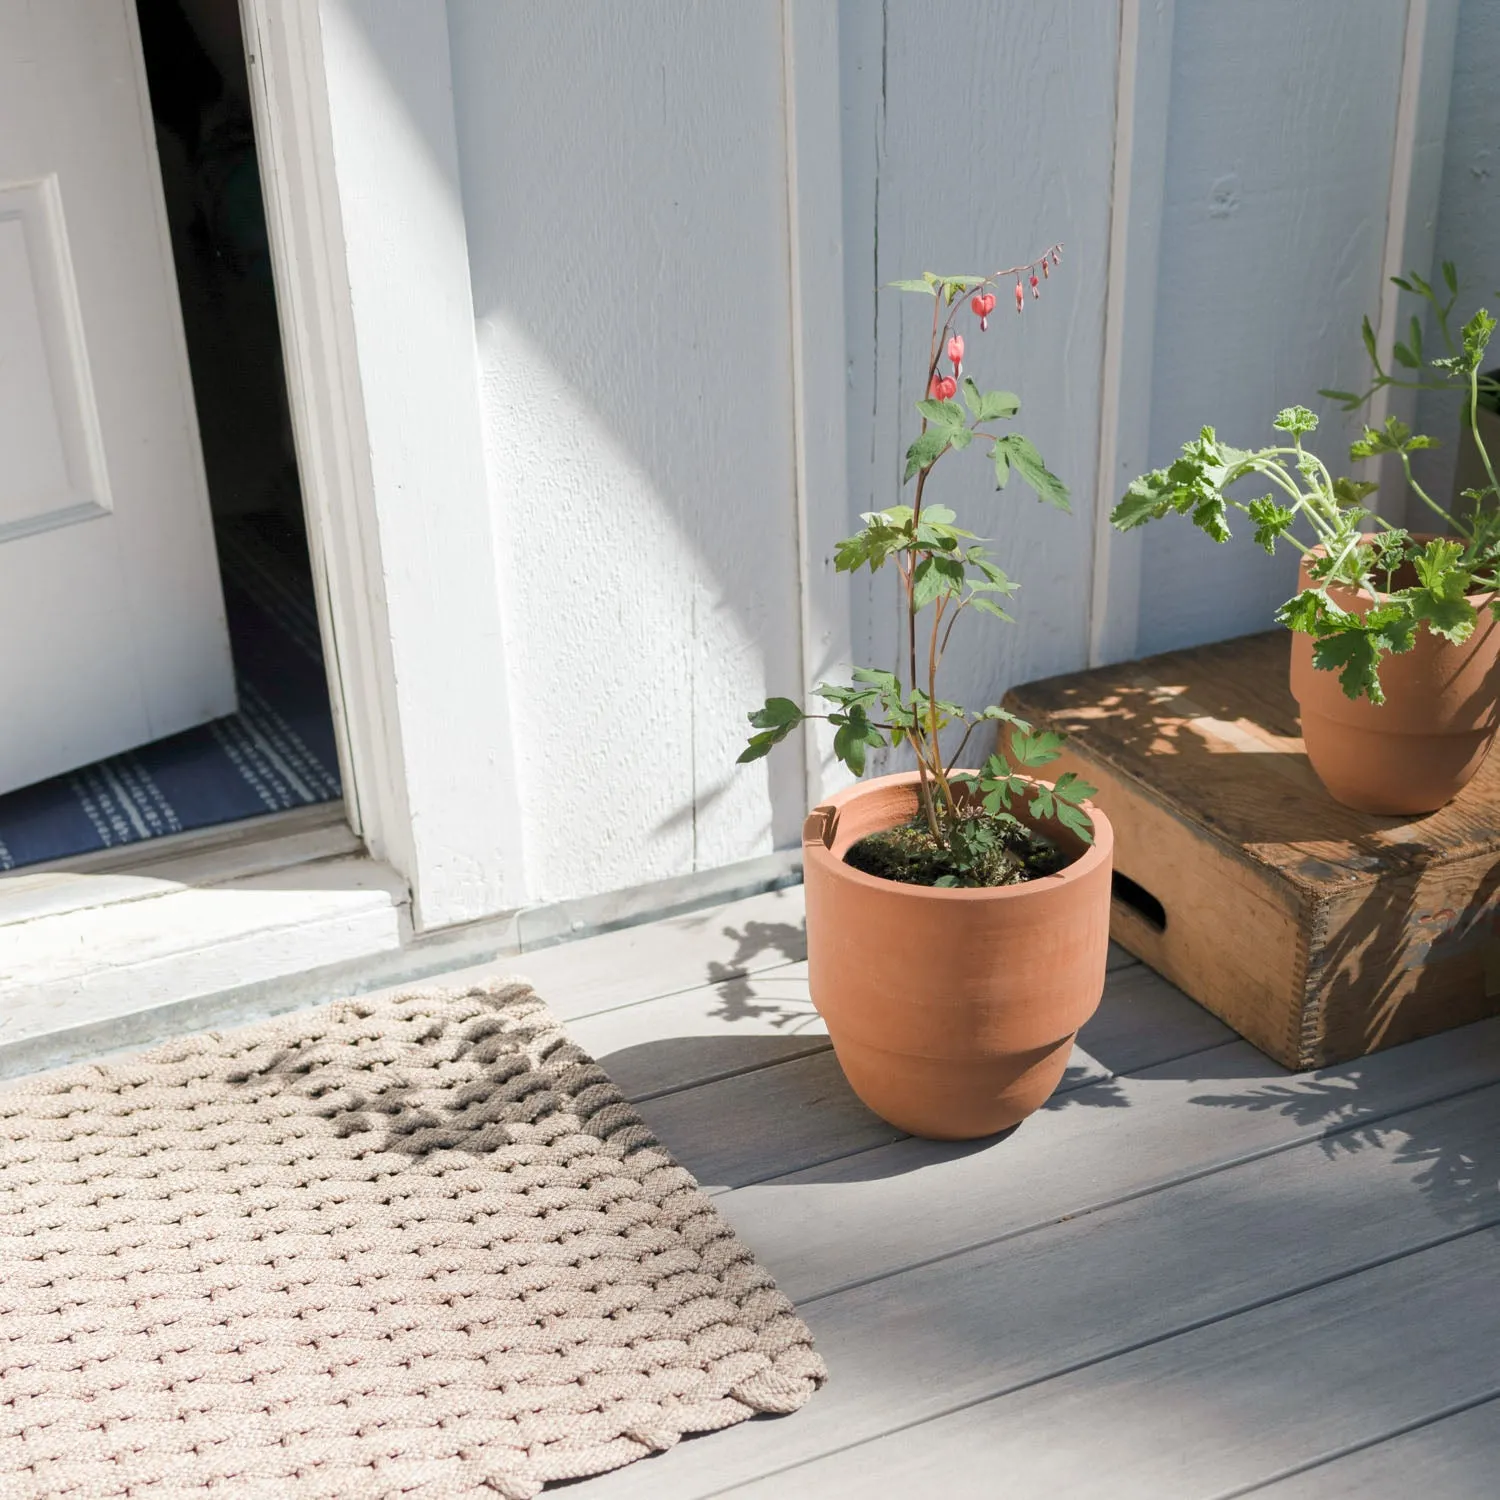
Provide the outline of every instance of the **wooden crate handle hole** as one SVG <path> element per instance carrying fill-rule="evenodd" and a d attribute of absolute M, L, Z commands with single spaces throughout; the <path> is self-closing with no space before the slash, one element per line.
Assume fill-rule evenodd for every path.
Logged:
<path fill-rule="evenodd" d="M 1164 932 L 1167 925 L 1167 914 L 1162 902 L 1143 886 L 1116 869 L 1112 874 L 1112 895 L 1114 900 L 1119 902 L 1144 921 L 1155 931 Z"/>

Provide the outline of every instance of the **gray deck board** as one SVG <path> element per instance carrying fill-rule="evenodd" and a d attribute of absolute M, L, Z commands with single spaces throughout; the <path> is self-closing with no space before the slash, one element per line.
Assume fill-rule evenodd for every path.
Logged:
<path fill-rule="evenodd" d="M 904 1137 L 864 1107 L 844 1082 L 808 993 L 805 963 L 791 963 L 716 985 L 703 986 L 588 1015 L 570 1023 L 573 1034 L 603 1064 L 628 1098 L 654 1101 L 648 1116 L 654 1130 L 711 1193 L 862 1154 Z M 1105 1000 L 1080 1037 L 1056 1100 L 1150 1063 L 1176 1059 L 1223 1044 L 1229 1031 L 1150 971 L 1136 964 L 1113 972 Z"/>
<path fill-rule="evenodd" d="M 562 1021 L 733 978 L 806 958 L 802 887 L 791 887 L 737 902 L 515 956 L 484 966 L 484 972 L 512 973 L 531 980 Z"/>
<path fill-rule="evenodd" d="M 805 962 L 778 966 L 716 985 L 706 985 L 591 1015 L 569 1023 L 570 1032 L 608 1071 L 625 1096 L 638 1100 L 695 1086 L 821 1051 L 829 1046 L 826 1029 L 810 999 Z"/>
<path fill-rule="evenodd" d="M 689 1443 L 647 1466 L 624 1470 L 598 1492 L 615 1500 L 706 1494 L 1061 1375 L 1413 1252 L 1500 1219 L 1500 1198 L 1470 1171 L 1433 1173 L 1435 1142 L 1451 1164 L 1494 1159 L 1500 1132 L 1499 1084 L 1388 1119 L 1378 1132 L 1332 1146 L 1318 1140 L 1092 1214 L 1064 1221 L 809 1303 L 802 1308 L 833 1374 L 827 1387 L 804 1411 L 784 1423 L 751 1423 L 704 1442 Z"/>
<path fill-rule="evenodd" d="M 1500 1487 L 1500 1398 L 1500 1394 L 1476 1406 L 1429 1422 L 1400 1434 L 1332 1458 L 1291 1476 L 1250 1491 L 1256 1500 L 1434 1500 L 1470 1500 L 1495 1494 Z"/>
<path fill-rule="evenodd" d="M 986 1401 L 737 1489 L 746 1500 L 845 1500 L 877 1494 L 942 1494 L 946 1500 L 986 1500 L 998 1493 L 1063 1495 L 1072 1500 L 1201 1500 L 1236 1493 L 1276 1472 L 1351 1444 L 1366 1443 L 1446 1405 L 1495 1393 L 1500 1342 L 1500 1230 L 1490 1227 L 993 1400 Z"/>
<path fill-rule="evenodd" d="M 724 1492 L 756 1497 L 1037 1494 L 1215 1500 L 1251 1493 L 1287 1500 L 1488 1495 L 1500 1456 L 1500 1364 L 1500 1022 L 1485 1023 L 1311 1075 L 1289 1076 L 1129 956 L 1113 951 L 1103 1004 L 1081 1037 L 1065 1091 L 1007 1139 L 959 1147 L 904 1138 L 863 1109 L 841 1078 L 807 994 L 799 891 L 638 930 L 571 946 L 515 960 L 626 1092 L 799 1305 L 831 1366 L 830 1384 L 800 1413 L 685 1442 L 667 1454 L 568 1488 L 582 1500 L 695 1500 Z"/>
<path fill-rule="evenodd" d="M 959 1146 L 910 1139 L 761 1182 L 722 1197 L 718 1206 L 795 1300 L 804 1300 L 1064 1217 L 1097 1209 L 1319 1137 L 1374 1129 L 1385 1117 L 1500 1078 L 1500 1025 L 1497 1020 L 1315 1074 L 1290 1078 L 1246 1043 L 1233 1043 L 1058 1096 L 1005 1140 Z M 688 1141 L 684 1122 L 672 1121 L 678 1141 Z M 641 1111 L 651 1124 L 655 1105 Z M 707 1116 L 699 1128 L 712 1135 Z"/>

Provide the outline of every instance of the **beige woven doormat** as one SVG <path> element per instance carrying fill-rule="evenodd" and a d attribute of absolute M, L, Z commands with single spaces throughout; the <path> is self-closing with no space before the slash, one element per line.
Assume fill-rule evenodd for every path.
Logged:
<path fill-rule="evenodd" d="M 826 1372 L 793 1308 L 615 1088 L 524 985 L 350 1001 L 239 1031 L 193 1037 L 117 1063 L 73 1067 L 0 1090 L 0 1494 L 10 1500 L 129 1496 L 385 1497 L 534 1496 L 545 1482 L 593 1474 L 760 1413 L 800 1407 Z"/>

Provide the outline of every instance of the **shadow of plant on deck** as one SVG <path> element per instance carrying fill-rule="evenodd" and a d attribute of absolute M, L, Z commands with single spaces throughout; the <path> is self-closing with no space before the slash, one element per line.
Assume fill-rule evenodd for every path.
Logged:
<path fill-rule="evenodd" d="M 1387 1152 L 1394 1166 L 1417 1169 L 1413 1179 L 1443 1217 L 1469 1227 L 1500 1221 L 1500 1083 L 1468 1087 L 1448 1097 L 1394 1111 L 1366 1099 L 1361 1091 L 1369 1067 L 1347 1064 L 1334 1076 L 1310 1075 L 1258 1086 L 1239 1094 L 1200 1095 L 1192 1103 L 1259 1114 L 1275 1113 L 1316 1134 L 1320 1148 L 1329 1157 L 1371 1151 Z"/>
<path fill-rule="evenodd" d="M 769 978 L 763 971 L 777 965 L 762 965 L 753 973 L 748 966 L 765 955 L 776 953 L 785 964 L 799 963 L 807 958 L 805 927 L 799 923 L 749 920 L 740 927 L 726 926 L 722 933 L 737 945 L 728 960 L 709 960 L 705 980 L 716 988 L 718 1003 L 710 1016 L 729 1023 L 760 1019 L 781 1030 L 815 1015 L 810 1004 L 791 1004 L 766 998 L 756 990 L 756 980 Z"/>

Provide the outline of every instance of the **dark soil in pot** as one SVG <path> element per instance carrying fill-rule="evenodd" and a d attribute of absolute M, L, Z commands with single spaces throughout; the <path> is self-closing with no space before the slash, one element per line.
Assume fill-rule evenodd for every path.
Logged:
<path fill-rule="evenodd" d="M 843 857 L 848 865 L 867 874 L 900 883 L 933 887 L 991 888 L 1013 885 L 1057 873 L 1071 861 L 1054 840 L 1016 819 L 982 814 L 964 819 L 958 831 L 958 850 L 945 846 L 921 819 L 867 835 L 854 844 Z"/>

